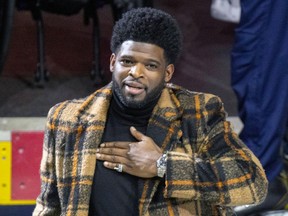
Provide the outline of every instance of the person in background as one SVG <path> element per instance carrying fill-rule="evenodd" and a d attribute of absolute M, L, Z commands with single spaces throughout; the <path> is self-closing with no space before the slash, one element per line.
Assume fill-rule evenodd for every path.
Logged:
<path fill-rule="evenodd" d="M 237 208 L 238 215 L 247 215 L 258 212 L 269 211 L 284 209 L 288 202 L 288 191 L 287 187 L 288 181 L 287 174 L 288 168 L 284 166 L 285 162 L 288 158 L 284 159 L 283 155 L 288 155 L 288 143 L 284 136 L 288 134 L 288 28 L 288 1 L 276 0 L 256 0 L 252 1 L 248 0 L 241 0 L 242 13 L 240 22 L 235 31 L 235 40 L 232 51 L 232 86 L 238 98 L 239 110 L 239 115 L 244 125 L 240 137 L 259 159 L 263 166 L 269 181 L 269 188 L 267 198 L 261 205 L 253 206 L 247 206 L 244 208 Z"/>
<path fill-rule="evenodd" d="M 70 100 L 58 104 L 50 109 L 47 121 L 41 165 L 41 192 L 38 197 L 33 215 L 90 215 L 120 216 L 135 215 L 198 215 L 202 216 L 233 215 L 232 206 L 261 203 L 265 198 L 267 190 L 267 180 L 263 169 L 259 161 L 233 131 L 230 124 L 226 119 L 226 114 L 221 99 L 214 95 L 190 91 L 169 82 L 173 76 L 175 64 L 182 47 L 182 36 L 176 20 L 164 11 L 150 8 L 138 8 L 126 12 L 121 19 L 116 22 L 112 32 L 110 67 L 112 74 L 112 82 L 85 98 Z"/>

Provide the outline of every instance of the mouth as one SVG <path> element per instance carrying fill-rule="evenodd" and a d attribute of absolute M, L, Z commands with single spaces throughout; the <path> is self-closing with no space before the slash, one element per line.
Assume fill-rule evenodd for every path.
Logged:
<path fill-rule="evenodd" d="M 142 94 L 145 90 L 145 86 L 142 84 L 138 82 L 134 81 L 127 81 L 124 83 L 125 91 L 128 93 L 132 95 L 137 95 Z"/>

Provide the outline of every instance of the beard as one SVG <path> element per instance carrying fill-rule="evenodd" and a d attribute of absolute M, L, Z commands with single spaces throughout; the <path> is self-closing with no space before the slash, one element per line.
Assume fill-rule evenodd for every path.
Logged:
<path fill-rule="evenodd" d="M 151 102 L 157 99 L 160 95 L 165 85 L 165 83 L 164 78 L 158 86 L 153 89 L 152 90 L 151 92 L 147 93 L 146 97 L 142 100 L 141 101 L 134 99 L 136 98 L 132 95 L 133 96 L 124 96 L 121 90 L 119 83 L 117 83 L 114 77 L 115 76 L 112 76 L 113 86 L 112 88 L 114 92 L 119 99 L 121 103 L 125 106 L 129 108 L 137 109 L 142 108 L 149 104 Z"/>

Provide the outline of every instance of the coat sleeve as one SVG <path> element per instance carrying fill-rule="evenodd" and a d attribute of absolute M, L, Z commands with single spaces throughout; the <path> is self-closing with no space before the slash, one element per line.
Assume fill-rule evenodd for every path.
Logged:
<path fill-rule="evenodd" d="M 53 119 L 54 111 L 55 107 L 49 111 L 47 121 L 45 132 L 43 147 L 40 169 L 41 187 L 41 191 L 39 195 L 36 200 L 36 206 L 33 213 L 33 216 L 49 216 L 60 215 L 61 210 L 60 209 L 60 204 L 59 197 L 57 189 L 57 185 L 55 165 L 55 143 L 53 125 Z"/>
<path fill-rule="evenodd" d="M 266 197 L 268 183 L 263 169 L 259 161 L 255 156 L 238 137 L 233 131 L 230 124 L 226 119 L 226 113 L 224 109 L 223 104 L 218 97 L 211 95 L 198 96 L 193 107 L 185 114 L 187 118 L 183 118 L 182 128 L 183 132 L 181 147 L 185 149 L 185 153 L 174 150 L 168 152 L 166 179 L 166 185 L 164 195 L 169 198 L 182 198 L 202 201 L 217 205 L 230 206 L 261 203 Z"/>

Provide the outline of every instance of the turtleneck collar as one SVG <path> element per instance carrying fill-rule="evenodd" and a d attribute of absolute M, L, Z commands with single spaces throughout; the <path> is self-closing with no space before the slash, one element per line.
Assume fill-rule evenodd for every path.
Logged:
<path fill-rule="evenodd" d="M 148 104 L 141 108 L 131 108 L 124 105 L 113 91 L 113 95 L 110 108 L 111 110 L 109 111 L 113 112 L 113 115 L 117 116 L 117 117 L 122 123 L 131 125 L 131 122 L 133 122 L 133 125 L 138 126 L 147 125 L 149 119 L 151 115 L 154 108 L 158 101 L 160 96 L 152 101 Z"/>

